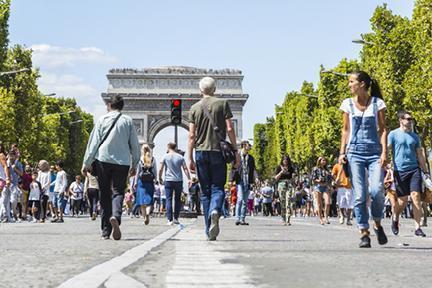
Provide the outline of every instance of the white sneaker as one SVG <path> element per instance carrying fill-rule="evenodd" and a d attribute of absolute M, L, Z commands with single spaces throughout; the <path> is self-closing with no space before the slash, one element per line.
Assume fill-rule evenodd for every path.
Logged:
<path fill-rule="evenodd" d="M 215 210 L 214 209 L 211 213 L 211 224 L 209 230 L 209 240 L 213 241 L 216 240 L 220 230 L 219 229 L 219 217 L 220 217 L 217 211 Z"/>
<path fill-rule="evenodd" d="M 180 224 L 179 220 L 177 219 L 175 219 L 171 222 L 173 222 L 173 224 L 178 224 L 176 225 Z"/>
<path fill-rule="evenodd" d="M 339 222 L 341 225 L 344 224 L 344 217 L 342 216 L 339 217 Z"/>
<path fill-rule="evenodd" d="M 168 221 L 166 225 L 168 226 L 172 226 L 173 225 L 173 221 Z"/>

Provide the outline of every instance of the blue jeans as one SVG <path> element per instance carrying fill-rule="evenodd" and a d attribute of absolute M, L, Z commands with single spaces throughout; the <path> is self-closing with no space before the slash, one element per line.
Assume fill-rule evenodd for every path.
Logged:
<path fill-rule="evenodd" d="M 166 201 L 166 213 L 168 221 L 173 221 L 173 206 L 172 208 L 173 202 L 172 204 L 173 193 L 174 191 L 174 219 L 178 220 L 180 212 L 181 204 L 181 194 L 183 190 L 183 182 L 181 181 L 165 181 Z"/>
<path fill-rule="evenodd" d="M 196 151 L 195 155 L 197 172 L 198 178 L 202 189 L 201 200 L 203 207 L 206 230 L 206 234 L 208 234 L 210 224 L 210 213 L 215 209 L 220 215 L 222 211 L 222 207 L 225 196 L 224 191 L 224 186 L 226 181 L 227 171 L 226 164 L 222 156 L 221 152 L 215 151 Z"/>
<path fill-rule="evenodd" d="M 237 193 L 236 212 L 236 216 L 239 221 L 244 221 L 246 216 L 246 211 L 247 203 L 249 196 L 250 192 L 248 184 L 240 184 L 238 185 L 237 186 Z"/>
<path fill-rule="evenodd" d="M 385 199 L 383 185 L 384 171 L 379 162 L 380 158 L 380 155 L 365 155 L 354 153 L 348 153 L 349 171 L 354 193 L 354 210 L 358 227 L 360 229 L 369 229 L 369 212 L 367 206 L 368 197 L 370 194 L 371 204 L 370 210 L 373 219 L 378 221 L 382 219 L 384 215 L 384 203 Z M 366 179 L 366 169 L 368 172 L 368 179 Z"/>

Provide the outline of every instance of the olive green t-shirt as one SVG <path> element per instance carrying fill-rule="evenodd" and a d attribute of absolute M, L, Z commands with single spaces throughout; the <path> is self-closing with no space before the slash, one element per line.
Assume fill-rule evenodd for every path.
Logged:
<path fill-rule="evenodd" d="M 226 125 L 225 120 L 233 117 L 231 110 L 227 101 L 213 96 L 204 96 L 201 100 L 193 105 L 192 106 L 189 113 L 189 122 L 195 124 L 196 130 L 195 149 L 198 151 L 220 151 L 220 134 L 226 135 Z M 204 113 L 202 106 L 203 102 L 208 108 L 210 114 L 213 118 L 214 123 L 218 126 L 221 133 L 217 134 Z"/>

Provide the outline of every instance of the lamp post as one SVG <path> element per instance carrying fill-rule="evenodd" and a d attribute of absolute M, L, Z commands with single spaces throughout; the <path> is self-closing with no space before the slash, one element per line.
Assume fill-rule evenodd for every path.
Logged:
<path fill-rule="evenodd" d="M 362 39 L 355 39 L 351 41 L 353 42 L 352 43 L 364 45 L 372 45 L 375 43 L 367 41 L 366 41 Z"/>
<path fill-rule="evenodd" d="M 303 96 L 313 98 L 319 98 L 318 95 L 312 94 L 305 94 L 301 93 L 296 95 Z"/>
<path fill-rule="evenodd" d="M 44 117 L 52 115 L 59 115 L 70 114 L 76 111 L 71 110 L 70 111 L 64 112 L 55 113 L 47 114 L 42 115 L 42 117 Z"/>
<path fill-rule="evenodd" d="M 42 94 L 42 96 L 49 97 L 57 96 L 56 95 L 56 93 L 50 93 L 48 94 Z"/>
<path fill-rule="evenodd" d="M 78 119 L 80 120 L 73 121 L 69 123 L 71 125 L 83 122 L 83 120 L 82 119 Z"/>
<path fill-rule="evenodd" d="M 324 70 L 319 73 L 324 74 L 332 74 L 345 77 L 349 76 L 349 74 L 345 73 L 337 72 L 330 70 Z"/>
<path fill-rule="evenodd" d="M 23 69 L 8 71 L 6 71 L 0 72 L 0 76 L 15 74 L 22 72 L 28 71 L 31 69 L 27 68 L 23 68 Z"/>

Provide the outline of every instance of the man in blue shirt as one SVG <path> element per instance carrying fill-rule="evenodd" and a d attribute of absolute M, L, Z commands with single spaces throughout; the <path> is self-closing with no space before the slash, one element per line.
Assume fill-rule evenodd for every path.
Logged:
<path fill-rule="evenodd" d="M 428 169 L 423 150 L 420 143 L 420 140 L 417 134 L 413 132 L 413 119 L 410 113 L 402 110 L 398 112 L 400 127 L 390 132 L 388 136 L 388 144 L 392 151 L 392 156 L 394 167 L 394 175 L 396 187 L 397 201 L 393 196 L 394 213 L 392 220 L 392 231 L 396 236 L 399 232 L 399 216 L 406 206 L 408 199 L 409 195 L 412 201 L 415 224 L 415 235 L 423 237 L 426 236 L 420 227 L 420 223 L 423 212 L 421 203 L 422 181 L 421 172 L 428 174 Z"/>

